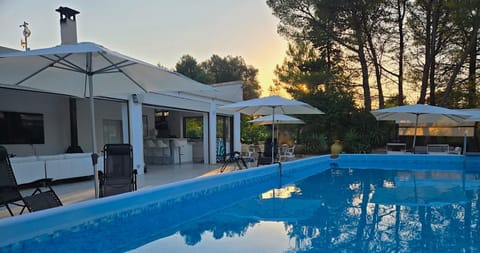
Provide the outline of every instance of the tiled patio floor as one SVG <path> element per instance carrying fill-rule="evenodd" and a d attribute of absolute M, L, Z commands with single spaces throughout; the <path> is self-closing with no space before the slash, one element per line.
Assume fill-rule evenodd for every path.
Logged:
<path fill-rule="evenodd" d="M 206 164 L 190 163 L 185 163 L 180 165 L 165 165 L 149 166 L 146 174 L 140 175 L 137 178 L 137 182 L 138 190 L 154 186 L 161 185 L 178 181 L 203 176 L 218 174 L 221 164 L 210 165 Z M 89 200 L 94 198 L 94 183 L 93 179 L 89 179 L 80 181 L 52 185 L 54 191 L 58 194 L 64 206 L 77 202 Z M 0 209 L 0 218 L 10 217 L 7 209 L 3 205 Z M 33 189 L 22 190 L 22 195 L 26 196 L 32 193 Z M 15 207 L 13 212 L 17 213 L 20 212 L 20 208 Z M 232 168 L 225 170 L 228 171 L 232 169 Z"/>

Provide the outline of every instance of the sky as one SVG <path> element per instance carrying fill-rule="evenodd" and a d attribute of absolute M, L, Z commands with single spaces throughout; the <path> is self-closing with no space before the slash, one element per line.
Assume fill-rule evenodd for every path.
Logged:
<path fill-rule="evenodd" d="M 61 6 L 71 8 L 81 12 L 77 16 L 77 33 L 79 42 L 88 41 L 97 43 L 117 52 L 154 64 L 159 64 L 172 70 L 183 55 L 188 54 L 192 56 L 199 62 L 206 60 L 214 54 L 224 57 L 229 55 L 243 57 L 247 65 L 251 65 L 259 70 L 258 79 L 263 91 L 261 96 L 269 96 L 268 87 L 273 84 L 275 66 L 282 63 L 287 49 L 287 41 L 277 33 L 278 19 L 271 14 L 272 12 L 264 0 L 118 0 L 79 0 L 73 1 L 41 0 L 0 0 L 0 46 L 21 50 L 22 28 L 18 27 L 26 20 L 32 33 L 28 40 L 29 48 L 34 49 L 56 46 L 60 44 L 60 33 L 59 14 L 54 10 Z"/>

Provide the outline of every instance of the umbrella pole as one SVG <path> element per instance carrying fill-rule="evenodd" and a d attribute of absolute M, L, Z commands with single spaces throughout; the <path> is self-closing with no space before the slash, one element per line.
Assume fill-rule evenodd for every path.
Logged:
<path fill-rule="evenodd" d="M 272 164 L 274 163 L 275 155 L 274 153 L 275 149 L 275 117 L 275 106 L 273 106 L 272 121 L 272 138 L 271 146 L 272 156 Z"/>
<path fill-rule="evenodd" d="M 279 126 L 277 126 L 276 132 L 276 136 L 277 144 L 279 144 L 279 136 L 280 138 L 279 133 Z"/>
<path fill-rule="evenodd" d="M 95 155 L 97 154 L 97 145 L 96 141 L 95 124 L 94 104 L 94 100 L 92 95 L 89 99 L 90 101 L 91 120 L 92 126 L 92 144 L 93 148 L 92 150 L 92 154 Z M 93 163 L 94 180 L 95 192 L 95 198 L 99 198 L 99 185 L 98 168 L 97 161 L 92 161 Z M 92 92 L 92 86 L 90 83 L 90 92 Z M 88 78 L 91 79 L 91 77 Z"/>
<path fill-rule="evenodd" d="M 416 140 L 417 131 L 418 121 L 419 115 L 417 112 L 416 117 L 416 119 L 414 131 L 414 136 L 412 148 L 412 152 L 415 152 L 415 148 Z"/>
<path fill-rule="evenodd" d="M 88 53 L 87 56 L 87 72 L 89 88 L 89 92 L 90 110 L 91 115 L 92 145 L 92 149 L 93 155 L 97 155 L 97 141 L 96 143 L 95 118 L 94 102 L 93 91 L 93 77 L 91 73 L 92 67 L 92 53 Z M 93 166 L 95 193 L 95 198 L 99 198 L 99 182 L 97 162 L 92 160 Z"/>

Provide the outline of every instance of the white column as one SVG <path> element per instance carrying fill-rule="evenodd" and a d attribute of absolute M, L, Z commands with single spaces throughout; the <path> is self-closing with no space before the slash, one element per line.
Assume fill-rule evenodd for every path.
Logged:
<path fill-rule="evenodd" d="M 209 131 L 209 142 L 210 146 L 209 150 L 210 160 L 209 158 L 210 164 L 216 164 L 216 105 L 213 100 L 210 102 L 209 121 L 208 127 Z"/>
<path fill-rule="evenodd" d="M 208 164 L 210 155 L 209 148 L 209 113 L 203 113 L 203 156 L 204 164 Z"/>
<path fill-rule="evenodd" d="M 241 120 L 240 113 L 238 112 L 236 112 L 233 117 L 233 143 L 234 151 L 242 152 L 241 151 L 241 132 L 240 125 Z"/>
<path fill-rule="evenodd" d="M 122 135 L 123 139 L 122 142 L 125 143 L 129 143 L 129 130 L 130 132 L 129 125 L 129 108 L 128 103 L 122 103 L 121 106 L 122 124 Z"/>
<path fill-rule="evenodd" d="M 133 149 L 133 159 L 134 169 L 137 169 L 139 175 L 144 174 L 144 169 L 145 163 L 144 165 L 143 142 L 143 136 L 142 105 L 141 101 L 136 102 L 138 103 L 133 102 L 131 95 L 128 101 L 129 121 L 130 130 L 129 128 L 130 143 Z"/>

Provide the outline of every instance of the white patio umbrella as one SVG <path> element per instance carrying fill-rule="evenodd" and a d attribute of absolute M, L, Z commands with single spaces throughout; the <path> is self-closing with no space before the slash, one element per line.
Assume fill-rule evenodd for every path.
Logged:
<path fill-rule="evenodd" d="M 194 81 L 179 74 L 118 53 L 91 42 L 85 42 L 76 44 L 64 45 L 42 49 L 0 54 L 0 84 L 6 87 L 23 88 L 53 93 L 69 95 L 84 98 L 90 98 L 90 104 L 92 128 L 92 139 L 93 153 L 97 153 L 95 129 L 94 106 L 93 96 L 112 96 L 116 94 L 139 94 L 147 92 L 192 91 L 200 90 L 213 91 L 212 87 Z M 98 182 L 97 167 L 94 165 L 95 185 L 95 193 L 98 198 Z"/>
<path fill-rule="evenodd" d="M 248 121 L 250 123 L 256 123 L 264 125 L 269 125 L 273 123 L 278 124 L 305 124 L 305 122 L 297 118 L 282 114 L 278 114 L 274 115 L 270 115 L 261 117 Z M 275 118 L 275 121 L 272 119 Z"/>
<path fill-rule="evenodd" d="M 272 164 L 274 161 L 274 150 L 275 122 L 275 118 L 277 114 L 324 114 L 323 112 L 316 108 L 306 103 L 300 101 L 287 99 L 279 96 L 268 96 L 270 97 L 265 97 L 248 100 L 235 103 L 229 104 L 219 107 L 219 109 L 223 109 L 238 112 L 249 115 L 272 115 Z"/>
<path fill-rule="evenodd" d="M 414 105 L 410 105 L 400 106 L 382 109 L 370 112 L 376 117 L 377 120 L 389 120 L 394 121 L 397 123 L 415 123 L 414 136 L 412 148 L 415 148 L 417 128 L 419 123 L 432 123 L 436 122 L 455 123 L 459 123 L 470 117 L 471 115 L 465 112 L 435 106 L 420 104 L 416 104 Z"/>
<path fill-rule="evenodd" d="M 277 131 L 276 129 L 277 135 L 277 140 L 278 138 L 279 127 L 278 125 L 281 124 L 305 124 L 305 122 L 297 118 L 282 114 L 279 114 L 275 115 L 270 115 L 261 117 L 248 121 L 250 123 L 255 123 L 263 125 L 272 125 L 273 128 L 273 124 L 274 122 L 276 126 L 277 125 Z M 272 119 L 275 118 L 275 121 Z"/>

